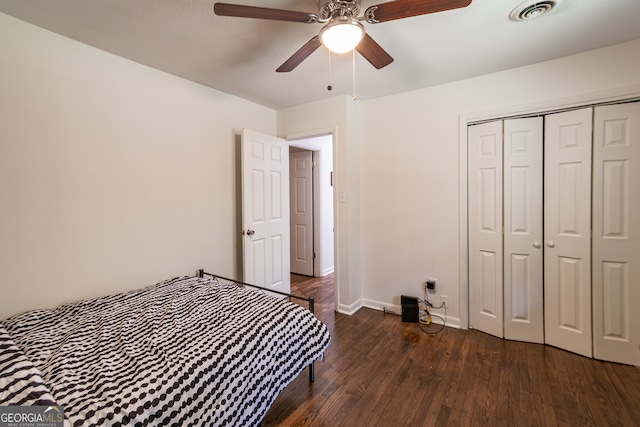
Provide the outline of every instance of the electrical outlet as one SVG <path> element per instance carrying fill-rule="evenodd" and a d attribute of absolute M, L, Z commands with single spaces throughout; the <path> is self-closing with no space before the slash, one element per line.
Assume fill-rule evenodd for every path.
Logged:
<path fill-rule="evenodd" d="M 429 278 L 426 283 L 426 286 L 427 290 L 433 293 L 437 292 L 436 291 L 437 283 L 437 279 L 431 278 Z"/>
<path fill-rule="evenodd" d="M 448 296 L 444 295 L 441 295 L 440 297 L 440 301 L 441 305 L 442 305 L 446 308 L 448 308 L 449 307 L 448 302 Z"/>

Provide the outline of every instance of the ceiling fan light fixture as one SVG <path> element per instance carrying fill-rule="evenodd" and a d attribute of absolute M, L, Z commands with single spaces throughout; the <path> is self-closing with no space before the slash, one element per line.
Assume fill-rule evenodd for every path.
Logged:
<path fill-rule="evenodd" d="M 345 53 L 354 49 L 363 38 L 365 34 L 364 26 L 356 19 L 344 16 L 336 17 L 320 31 L 320 39 L 323 45 L 327 47 L 331 51 L 335 53 Z"/>

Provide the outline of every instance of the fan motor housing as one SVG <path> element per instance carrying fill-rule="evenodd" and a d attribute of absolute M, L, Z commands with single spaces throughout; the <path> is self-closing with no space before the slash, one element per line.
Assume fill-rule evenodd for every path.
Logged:
<path fill-rule="evenodd" d="M 327 20 L 331 19 L 334 15 L 339 14 L 343 8 L 349 12 L 351 17 L 357 17 L 360 11 L 360 7 L 357 0 L 319 0 L 318 5 L 319 15 L 322 20 Z"/>

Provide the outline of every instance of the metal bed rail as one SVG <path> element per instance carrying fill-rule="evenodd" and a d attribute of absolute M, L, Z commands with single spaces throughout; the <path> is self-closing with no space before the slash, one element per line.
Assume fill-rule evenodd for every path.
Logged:
<path fill-rule="evenodd" d="M 315 301 L 313 296 L 308 297 L 303 297 L 298 295 L 287 293 L 280 291 L 270 289 L 256 285 L 243 282 L 237 280 L 231 279 L 218 275 L 206 272 L 202 268 L 197 271 L 197 277 L 203 278 L 205 274 L 206 275 L 216 278 L 224 280 L 238 285 L 247 286 L 254 288 L 281 295 L 285 296 L 291 299 L 296 299 L 309 302 L 309 311 L 314 314 L 314 309 Z"/>

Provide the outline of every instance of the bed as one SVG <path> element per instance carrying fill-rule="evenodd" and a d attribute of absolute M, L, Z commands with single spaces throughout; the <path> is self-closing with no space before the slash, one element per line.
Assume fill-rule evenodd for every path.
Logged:
<path fill-rule="evenodd" d="M 310 366 L 310 380 L 313 381 L 313 362 L 322 357 L 330 339 L 327 327 L 308 310 L 290 300 L 213 276 L 200 270 L 197 276 L 171 279 L 143 289 L 63 305 L 54 309 L 33 310 L 0 322 L 0 405 L 58 405 L 64 410 L 65 425 L 75 426 L 122 425 L 172 425 L 249 426 L 258 425 L 279 393 L 306 368 Z"/>

